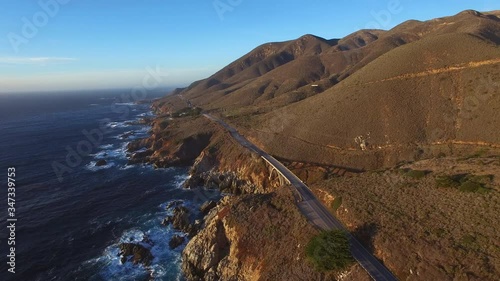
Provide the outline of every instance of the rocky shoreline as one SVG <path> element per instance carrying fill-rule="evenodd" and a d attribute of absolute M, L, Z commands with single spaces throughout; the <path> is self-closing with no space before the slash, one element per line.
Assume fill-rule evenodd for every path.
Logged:
<path fill-rule="evenodd" d="M 265 163 L 259 156 L 245 149 L 235 142 L 226 131 L 202 116 L 192 116 L 180 118 L 172 118 L 157 111 L 157 118 L 150 120 L 151 130 L 149 138 L 132 142 L 127 146 L 131 164 L 142 163 L 150 163 L 156 167 L 191 166 L 190 176 L 183 186 L 201 195 L 194 198 L 201 207 L 199 216 L 189 212 L 182 201 L 174 201 L 169 207 L 173 213 L 161 222 L 185 233 L 187 237 L 175 236 L 169 241 L 169 247 L 175 248 L 183 244 L 186 238 L 190 240 L 182 252 L 182 270 L 187 280 L 260 280 L 283 280 L 285 276 L 289 280 L 336 280 L 334 273 L 319 273 L 307 262 L 302 248 L 317 231 L 299 212 L 294 203 L 293 195 L 289 189 L 280 187 L 278 179 L 271 176 Z M 218 190 L 224 196 L 217 202 L 203 195 L 206 190 Z M 325 177 L 323 168 L 318 168 L 315 173 L 309 173 L 306 177 L 312 179 Z"/>
<path fill-rule="evenodd" d="M 216 189 L 223 193 L 232 194 L 256 193 L 265 191 L 264 186 L 267 182 L 265 173 L 256 174 L 253 167 L 263 163 L 251 163 L 250 167 L 241 164 L 249 158 L 246 151 L 240 151 L 233 163 L 214 146 L 224 146 L 224 132 L 216 127 L 206 126 L 211 124 L 202 118 L 195 118 L 195 120 L 174 120 L 168 117 L 162 117 L 160 113 L 156 118 L 146 120 L 142 122 L 151 126 L 150 137 L 128 143 L 127 150 L 130 164 L 150 163 L 156 168 L 163 168 L 175 166 L 191 166 L 190 177 L 184 184 L 184 188 L 193 189 Z M 172 215 L 168 216 L 162 221 L 162 225 L 166 226 L 171 224 L 173 228 L 185 233 L 186 237 L 178 235 L 173 236 L 169 242 L 169 247 L 173 249 L 178 247 L 184 243 L 186 239 L 192 239 L 187 245 L 194 245 L 213 230 L 211 225 L 210 219 L 222 203 L 205 198 L 196 198 L 199 200 L 208 199 L 204 202 L 198 202 L 201 206 L 199 210 L 201 215 L 194 214 L 184 206 L 184 201 L 174 201 L 165 208 L 172 211 Z M 145 248 L 138 244 L 124 244 L 120 245 L 122 261 L 132 260 L 135 264 L 140 263 L 147 267 L 152 258 Z M 193 252 L 185 249 L 183 253 L 183 260 L 182 269 L 188 280 L 212 280 L 209 278 L 198 279 L 200 269 L 202 265 L 192 261 Z M 200 257 L 216 255 L 225 248 L 225 244 L 216 243 L 205 249 L 213 252 L 198 253 L 196 256 Z M 192 123 L 199 126 L 189 132 L 187 131 Z M 221 258 L 215 258 L 209 263 L 218 263 Z M 200 252 L 200 247 L 192 246 L 186 249 L 196 248 Z M 207 130 L 200 130 L 196 128 L 210 128 Z M 180 133 L 176 128 L 182 128 Z M 260 167 L 259 172 L 264 167 Z"/>

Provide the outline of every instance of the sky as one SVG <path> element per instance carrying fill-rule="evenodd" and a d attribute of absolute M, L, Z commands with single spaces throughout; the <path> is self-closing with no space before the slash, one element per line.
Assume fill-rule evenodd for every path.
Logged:
<path fill-rule="evenodd" d="M 209 76 L 263 43 L 295 39 L 305 34 L 313 34 L 327 39 L 340 38 L 362 28 L 374 28 L 389 29 L 409 19 L 425 20 L 455 14 L 466 9 L 483 11 L 500 9 L 500 3 L 496 0 L 361 0 L 351 1 L 329 0 L 264 0 L 38 0 L 0 0 L 0 93 L 119 88 L 139 87 L 145 84 L 149 87 L 179 87 Z"/>

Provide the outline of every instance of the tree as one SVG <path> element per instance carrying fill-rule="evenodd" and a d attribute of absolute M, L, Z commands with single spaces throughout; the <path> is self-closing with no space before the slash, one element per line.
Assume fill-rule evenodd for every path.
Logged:
<path fill-rule="evenodd" d="M 308 259 L 319 271 L 327 271 L 334 270 L 338 271 L 345 270 L 354 263 L 354 261 L 349 248 L 349 242 L 345 232 L 341 230 L 333 230 L 329 231 L 325 231 L 314 237 L 310 240 L 306 247 L 306 255 Z"/>

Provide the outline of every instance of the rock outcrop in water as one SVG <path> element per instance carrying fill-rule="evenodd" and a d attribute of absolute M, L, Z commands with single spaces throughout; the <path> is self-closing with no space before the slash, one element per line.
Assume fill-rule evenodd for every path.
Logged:
<path fill-rule="evenodd" d="M 195 219 L 194 222 L 190 212 L 186 207 L 181 205 L 174 208 L 173 215 L 167 217 L 162 221 L 162 225 L 167 225 L 171 224 L 174 229 L 187 233 L 189 237 L 193 237 L 197 233 L 200 228 L 200 225 Z"/>
<path fill-rule="evenodd" d="M 99 167 L 107 165 L 107 161 L 103 159 L 99 160 L 95 163 L 96 168 L 97 167 Z"/>
<path fill-rule="evenodd" d="M 152 254 L 151 254 L 150 250 L 139 244 L 131 243 L 123 243 L 118 247 L 120 248 L 121 262 L 124 263 L 130 259 L 134 264 L 142 264 L 147 267 L 147 266 L 151 265 L 153 258 Z"/>
<path fill-rule="evenodd" d="M 175 235 L 170 239 L 169 244 L 170 249 L 174 249 L 178 247 L 184 243 L 185 239 L 183 236 L 177 235 Z"/>

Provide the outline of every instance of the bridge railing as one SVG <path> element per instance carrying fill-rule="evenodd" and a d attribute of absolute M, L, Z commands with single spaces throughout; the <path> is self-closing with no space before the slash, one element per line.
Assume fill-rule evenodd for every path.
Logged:
<path fill-rule="evenodd" d="M 285 181 L 289 184 L 291 184 L 291 182 L 280 170 L 280 169 L 273 164 L 267 159 L 263 156 L 260 157 L 265 160 L 268 164 L 276 170 L 283 179 L 285 179 Z"/>

